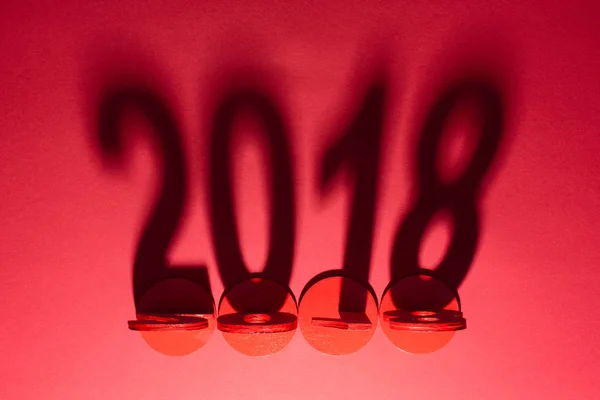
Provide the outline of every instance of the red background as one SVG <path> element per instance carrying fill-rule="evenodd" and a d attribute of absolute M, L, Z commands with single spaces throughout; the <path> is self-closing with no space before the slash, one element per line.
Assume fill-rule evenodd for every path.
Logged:
<path fill-rule="evenodd" d="M 414 398 L 419 399 L 596 398 L 599 386 L 598 280 L 600 219 L 599 194 L 600 53 L 598 49 L 600 8 L 581 3 L 463 2 L 424 1 L 402 2 L 189 2 L 158 1 L 150 4 L 129 0 L 115 2 L 4 2 L 0 7 L 0 222 L 0 399 L 218 398 L 247 399 Z M 311 348 L 298 331 L 289 346 L 274 356 L 257 359 L 238 354 L 216 333 L 204 348 L 184 358 L 166 357 L 151 350 L 137 333 L 128 331 L 125 323 L 134 313 L 131 291 L 131 266 L 137 238 L 155 189 L 153 152 L 145 140 L 136 140 L 127 169 L 115 175 L 102 166 L 90 130 L 90 96 L 106 53 L 119 53 L 159 73 L 183 129 L 192 184 L 186 219 L 170 257 L 174 263 L 207 263 L 216 301 L 222 293 L 209 235 L 205 189 L 205 162 L 207 107 L 214 71 L 241 61 L 264 65 L 283 87 L 281 106 L 289 116 L 296 167 L 297 232 L 294 270 L 290 286 L 297 296 L 315 274 L 342 265 L 348 190 L 341 184 L 324 201 L 316 191 L 314 181 L 323 151 L 336 135 L 336 126 L 354 111 L 357 94 L 368 84 L 362 73 L 381 50 L 387 52 L 391 82 L 391 112 L 385 116 L 389 139 L 384 146 L 381 183 L 370 281 L 380 297 L 389 280 L 389 258 L 393 235 L 409 203 L 416 133 L 440 83 L 465 66 L 476 65 L 497 69 L 504 77 L 509 115 L 503 146 L 481 202 L 482 228 L 478 253 L 460 292 L 469 327 L 436 354 L 416 356 L 397 351 L 380 330 L 362 351 L 343 357 L 324 356 Z M 236 162 L 236 200 L 244 258 L 255 272 L 262 268 L 267 240 L 263 163 L 254 141 L 243 144 Z M 443 235 L 434 236 L 425 244 L 423 258 L 434 261 L 444 244 Z"/>

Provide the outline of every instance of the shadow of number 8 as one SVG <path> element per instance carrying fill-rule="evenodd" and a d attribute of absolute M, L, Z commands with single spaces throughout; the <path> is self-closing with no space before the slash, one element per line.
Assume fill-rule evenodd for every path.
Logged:
<path fill-rule="evenodd" d="M 479 233 L 478 190 L 498 151 L 503 130 L 504 116 L 504 103 L 497 86 L 487 81 L 470 80 L 457 82 L 446 90 L 432 108 L 422 129 L 417 154 L 417 200 L 400 226 L 395 238 L 391 260 L 391 283 L 396 282 L 403 278 L 423 272 L 419 264 L 419 253 L 422 239 L 431 220 L 439 210 L 445 209 L 451 214 L 453 221 L 453 234 L 447 251 L 440 263 L 432 274 L 455 292 L 463 281 L 470 267 L 476 251 Z M 439 149 L 444 127 L 454 108 L 461 100 L 471 100 L 483 117 L 477 146 L 463 174 L 450 183 L 445 183 L 440 180 L 437 170 Z M 437 299 L 439 309 L 445 306 L 453 299 L 446 295 Z M 391 294 L 394 304 L 398 309 L 402 308 L 400 297 L 392 290 Z"/>

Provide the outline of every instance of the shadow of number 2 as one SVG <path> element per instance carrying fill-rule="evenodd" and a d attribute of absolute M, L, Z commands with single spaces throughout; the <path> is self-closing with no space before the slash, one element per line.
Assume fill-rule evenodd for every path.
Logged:
<path fill-rule="evenodd" d="M 210 292 L 210 283 L 206 267 L 198 267 L 188 266 L 180 268 L 169 267 L 167 258 L 169 249 L 179 226 L 185 205 L 187 192 L 187 172 L 180 130 L 171 111 L 167 106 L 165 99 L 147 87 L 139 86 L 120 86 L 107 90 L 100 101 L 97 131 L 99 143 L 104 156 L 119 158 L 123 156 L 125 143 L 123 122 L 128 113 L 139 113 L 149 122 L 151 135 L 149 139 L 157 141 L 162 165 L 159 193 L 148 216 L 136 250 L 133 269 L 133 293 L 136 312 L 145 311 L 139 309 L 142 296 L 155 284 L 166 279 L 175 278 L 187 279 L 205 288 Z"/>

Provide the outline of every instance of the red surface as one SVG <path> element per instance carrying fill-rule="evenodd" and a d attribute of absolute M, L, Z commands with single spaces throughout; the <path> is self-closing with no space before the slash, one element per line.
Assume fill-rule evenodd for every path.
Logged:
<path fill-rule="evenodd" d="M 380 325 L 383 332 L 394 346 L 409 353 L 416 354 L 428 354 L 438 351 L 449 344 L 455 336 L 456 329 L 434 332 L 423 332 L 415 331 L 415 324 L 401 324 L 407 322 L 405 317 L 399 320 L 400 324 L 393 324 L 394 317 L 407 312 L 406 310 L 416 311 L 431 310 L 440 311 L 440 299 L 452 299 L 442 309 L 458 311 L 461 307 L 454 293 L 440 281 L 424 275 L 413 275 L 400 280 L 389 286 L 382 295 L 381 302 L 379 309 Z M 400 303 L 396 306 L 393 301 L 391 294 L 394 291 L 399 294 L 398 299 Z M 464 332 L 458 332 L 459 337 Z M 411 325 L 414 329 L 408 329 Z"/>
<path fill-rule="evenodd" d="M 4 2 L 0 6 L 0 194 L 0 398 L 5 399 L 196 399 L 317 399 L 342 398 L 489 399 L 596 399 L 598 391 L 600 328 L 597 316 L 600 255 L 600 174 L 600 53 L 598 47 L 600 8 L 593 2 L 572 3 L 525 2 L 323 2 L 318 5 L 289 2 L 154 2 L 153 6 L 132 1 L 104 2 Z M 498 161 L 489 175 L 480 205 L 481 227 L 478 249 L 472 268 L 459 290 L 468 327 L 442 349 L 429 355 L 409 355 L 395 349 L 378 329 L 369 345 L 351 355 L 336 357 L 319 354 L 298 333 L 281 352 L 260 360 L 235 352 L 217 331 L 203 348 L 186 357 L 167 357 L 153 350 L 124 323 L 135 315 L 131 284 L 131 269 L 137 240 L 156 186 L 153 147 L 133 134 L 125 170 L 110 171 L 100 160 L 94 139 L 91 111 L 98 71 L 114 60 L 106 55 L 116 53 L 129 62 L 114 62 L 118 68 L 157 75 L 183 128 L 192 190 L 184 221 L 169 257 L 173 264 L 207 264 L 215 300 L 223 293 L 211 243 L 205 185 L 208 114 L 215 73 L 224 67 L 245 63 L 265 67 L 281 85 L 281 108 L 289 118 L 295 162 L 297 226 L 292 289 L 297 296 L 316 273 L 342 266 L 349 191 L 341 180 L 323 202 L 314 184 L 324 150 L 340 135 L 336 128 L 352 115 L 368 82 L 363 74 L 384 50 L 389 57 L 390 109 L 385 121 L 389 139 L 382 148 L 383 159 L 370 282 L 379 296 L 388 284 L 391 243 L 410 202 L 415 145 L 421 121 L 443 85 L 464 68 L 491 68 L 501 75 L 507 98 L 507 127 Z M 241 245 L 245 261 L 254 272 L 263 267 L 268 242 L 264 164 L 256 143 L 244 138 L 236 158 L 235 186 Z M 420 254 L 424 264 L 435 265 L 448 239 L 441 229 L 433 229 Z"/>
<path fill-rule="evenodd" d="M 270 280 L 254 277 L 235 284 L 224 293 L 219 304 L 219 314 L 217 327 L 225 340 L 230 346 L 244 355 L 254 357 L 260 357 L 272 355 L 285 349 L 293 338 L 296 332 L 298 323 L 296 302 L 288 288 Z M 278 299 L 283 299 L 283 303 L 280 307 L 276 306 Z M 233 304 L 242 305 L 238 310 Z"/>
<path fill-rule="evenodd" d="M 300 301 L 299 312 L 299 324 L 303 337 L 312 347 L 326 354 L 335 355 L 346 355 L 356 352 L 368 344 L 372 338 L 377 327 L 378 313 L 377 301 L 369 291 L 368 287 L 364 286 L 353 280 L 336 276 L 330 276 L 317 281 L 305 291 Z M 343 283 L 347 285 L 346 288 L 353 298 L 361 298 L 366 299 L 364 312 L 340 311 L 340 301 Z"/>
<path fill-rule="evenodd" d="M 160 330 L 154 329 L 143 329 L 139 334 L 152 349 L 169 356 L 182 356 L 190 354 L 201 348 L 212 338 L 216 325 L 215 305 L 211 294 L 200 286 L 188 280 L 182 279 L 165 279 L 152 286 L 142 297 L 136 315 L 136 321 L 152 318 L 156 319 L 156 316 L 168 316 L 177 323 L 159 324 Z M 132 323 L 128 321 L 129 328 L 132 329 Z M 180 324 L 187 329 L 182 331 Z M 142 328 L 149 328 L 142 323 Z M 193 318 L 185 318 L 190 315 Z"/>

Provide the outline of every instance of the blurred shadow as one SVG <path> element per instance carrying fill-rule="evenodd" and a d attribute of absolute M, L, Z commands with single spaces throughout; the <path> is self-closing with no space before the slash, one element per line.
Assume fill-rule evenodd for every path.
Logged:
<path fill-rule="evenodd" d="M 250 273 L 244 261 L 241 249 L 232 188 L 234 184 L 232 171 L 235 149 L 233 145 L 235 135 L 245 134 L 247 131 L 234 132 L 234 123 L 238 114 L 245 110 L 251 112 L 253 117 L 261 124 L 261 132 L 266 139 L 271 181 L 269 194 L 270 216 L 268 251 L 264 268 L 260 276 L 288 287 L 292 272 L 295 242 L 295 203 L 293 165 L 288 125 L 276 103 L 272 91 L 256 83 L 259 79 L 250 83 L 250 79 L 243 83 L 231 85 L 228 89 L 221 91 L 215 106 L 210 129 L 209 148 L 209 180 L 208 195 L 213 245 L 220 275 L 226 290 L 241 281 L 256 275 Z M 285 303 L 287 293 L 277 292 L 270 296 L 272 303 L 269 308 L 278 309 Z M 239 311 L 245 309 L 244 300 L 239 297 L 232 297 L 231 302 L 233 308 Z M 256 286 L 268 291 L 269 287 L 257 280 Z"/>
<path fill-rule="evenodd" d="M 299 298 L 299 303 L 302 303 L 302 300 L 306 293 L 316 284 L 323 280 L 334 277 L 338 277 L 356 279 L 352 277 L 343 270 L 337 269 L 339 270 L 330 270 L 319 273 L 310 280 L 307 283 L 303 289 Z M 364 311 L 364 307 L 362 310 L 358 308 L 361 304 L 366 304 L 366 295 L 365 300 L 353 298 L 350 302 L 354 308 L 350 308 L 349 312 L 356 311 L 354 310 Z M 375 291 L 372 287 L 368 282 L 360 282 L 365 284 L 365 292 L 372 295 L 375 300 L 377 300 L 377 295 Z M 340 308 L 340 312 L 344 312 L 349 310 L 341 310 Z M 340 297 L 344 295 L 341 294 Z"/>
<path fill-rule="evenodd" d="M 354 182 L 351 205 L 348 211 L 348 222 L 342 271 L 344 275 L 368 286 L 371 260 L 379 178 L 381 151 L 386 107 L 386 80 L 382 73 L 373 78 L 360 100 L 357 109 L 337 140 L 326 152 L 323 157 L 320 180 L 320 192 L 327 193 L 337 175 L 344 168 Z M 342 285 L 339 308 L 339 312 L 365 312 L 367 297 L 355 298 L 356 291 L 346 285 Z"/>
<path fill-rule="evenodd" d="M 406 277 L 420 274 L 429 275 L 444 283 L 450 289 L 438 294 L 437 285 L 424 283 L 420 290 L 431 290 L 431 308 L 443 308 L 451 302 L 454 297 L 458 298 L 457 291 L 469 271 L 477 249 L 480 229 L 480 213 L 478 202 L 484 178 L 495 160 L 504 131 L 505 115 L 505 100 L 497 82 L 484 77 L 468 76 L 453 82 L 443 90 L 427 115 L 420 133 L 416 157 L 415 186 L 416 199 L 406 214 L 396 234 L 391 257 L 391 294 L 396 308 L 407 308 L 406 297 L 402 295 L 400 285 L 395 288 L 393 284 Z M 469 100 L 470 110 L 482 117 L 475 150 L 462 175 L 448 183 L 442 182 L 437 169 L 441 138 L 448 119 L 459 102 Z M 447 251 L 434 271 L 423 270 L 419 263 L 419 252 L 427 229 L 436 213 L 441 210 L 447 210 L 452 217 L 452 234 Z"/>
<path fill-rule="evenodd" d="M 298 302 L 295 295 L 288 286 L 284 286 L 277 282 L 265 278 L 264 273 L 250 273 L 242 280 L 238 281 L 234 284 L 226 287 L 220 298 L 218 305 L 220 309 L 224 301 L 228 302 L 232 305 L 237 304 L 239 308 L 235 308 L 237 312 L 252 313 L 265 313 L 276 312 L 280 310 L 281 306 L 278 306 L 281 297 L 284 297 L 284 301 L 292 302 L 297 307 Z M 263 280 L 265 282 L 258 283 L 259 280 Z"/>
<path fill-rule="evenodd" d="M 210 284 L 206 268 L 197 266 L 170 268 L 167 262 L 168 251 L 177 233 L 185 205 L 188 192 L 187 183 L 188 179 L 180 129 L 164 97 L 149 85 L 129 83 L 111 83 L 104 87 L 98 100 L 97 113 L 96 141 L 103 157 L 113 159 L 122 157 L 125 151 L 123 143 L 125 134 L 121 126 L 125 118 L 135 113 L 141 114 L 150 127 L 149 132 L 151 140 L 156 141 L 160 166 L 156 173 L 160 174 L 158 195 L 142 229 L 135 256 L 133 270 L 133 288 L 134 300 L 137 312 L 155 312 L 160 310 L 140 310 L 141 297 L 154 285 L 169 278 L 180 278 L 192 281 L 203 287 L 210 293 Z M 186 301 L 181 301 L 174 312 L 204 312 L 209 310 L 185 310 L 180 308 Z M 169 298 L 172 293 L 163 293 L 159 297 Z M 206 308 L 214 306 L 206 303 Z M 169 311 L 161 308 L 161 312 Z"/>

